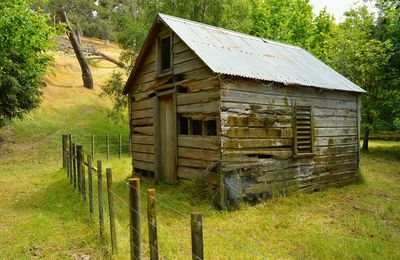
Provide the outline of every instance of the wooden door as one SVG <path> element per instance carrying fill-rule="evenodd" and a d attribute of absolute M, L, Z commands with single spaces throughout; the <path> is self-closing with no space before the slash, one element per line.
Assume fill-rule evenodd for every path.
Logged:
<path fill-rule="evenodd" d="M 176 172 L 177 150 L 177 144 L 176 142 L 177 136 L 176 110 L 173 93 L 168 95 L 164 95 L 159 97 L 159 139 L 160 146 L 159 155 L 159 163 L 158 167 L 159 171 L 159 176 L 162 181 L 169 184 L 172 184 L 176 182 Z"/>

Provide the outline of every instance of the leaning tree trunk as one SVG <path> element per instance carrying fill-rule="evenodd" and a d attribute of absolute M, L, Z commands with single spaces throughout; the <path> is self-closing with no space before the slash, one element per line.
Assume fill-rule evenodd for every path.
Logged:
<path fill-rule="evenodd" d="M 82 77 L 84 85 L 85 88 L 92 89 L 94 88 L 93 80 L 91 72 L 87 60 L 82 51 L 77 37 L 71 26 L 65 10 L 64 8 L 60 11 L 60 15 L 62 22 L 66 23 L 68 32 L 68 37 L 70 41 L 80 65 L 82 73 Z"/>
<path fill-rule="evenodd" d="M 367 115 L 366 122 L 367 125 L 364 130 L 364 134 L 363 141 L 362 150 L 364 151 L 368 151 L 369 141 L 369 137 L 370 131 L 369 127 L 372 122 L 372 118 L 371 115 Z"/>

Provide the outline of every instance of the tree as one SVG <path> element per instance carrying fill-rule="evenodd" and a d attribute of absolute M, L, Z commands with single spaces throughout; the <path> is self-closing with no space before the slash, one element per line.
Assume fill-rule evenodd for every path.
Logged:
<path fill-rule="evenodd" d="M 387 117 L 393 114 L 392 112 L 386 113 L 393 108 L 394 100 L 399 97 L 394 95 L 393 80 L 397 76 L 390 62 L 394 55 L 393 46 L 392 42 L 388 40 L 383 41 L 377 38 L 377 25 L 373 14 L 369 12 L 367 6 L 362 6 L 345 12 L 346 20 L 340 24 L 335 32 L 335 37 L 328 46 L 329 50 L 328 64 L 344 75 L 367 91 L 362 97 L 362 127 L 364 134 L 363 150 L 368 150 L 368 143 L 370 131 L 377 128 L 382 122 L 388 120 Z"/>
<path fill-rule="evenodd" d="M 14 118 L 21 118 L 26 113 L 37 107 L 40 103 L 41 89 L 44 85 L 42 78 L 47 68 L 48 62 L 53 58 L 47 53 L 52 47 L 51 41 L 54 35 L 53 29 L 48 26 L 48 17 L 39 12 L 36 12 L 31 9 L 28 2 L 24 0 L 9 0 L 0 2 L 0 105 L 0 126 L 4 126 L 7 121 Z"/>

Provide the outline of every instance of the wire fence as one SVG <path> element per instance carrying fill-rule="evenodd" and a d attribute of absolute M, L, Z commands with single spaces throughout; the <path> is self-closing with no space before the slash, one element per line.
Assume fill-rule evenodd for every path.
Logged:
<path fill-rule="evenodd" d="M 149 189 L 145 191 L 140 188 L 140 178 L 133 178 L 116 188 L 112 180 L 112 169 L 106 168 L 106 178 L 103 178 L 103 164 L 98 160 L 95 168 L 91 152 L 85 161 L 82 145 L 73 145 L 71 136 L 63 135 L 63 167 L 66 171 L 70 183 L 80 195 L 85 203 L 89 202 L 89 215 L 99 229 L 99 233 L 103 243 L 111 243 L 111 254 L 125 256 L 130 255 L 130 259 L 139 259 L 143 257 L 151 259 L 186 258 L 191 255 L 193 259 L 204 259 L 203 233 L 209 238 L 224 244 L 225 250 L 235 251 L 239 249 L 252 259 L 267 259 L 264 255 L 260 253 L 257 247 L 262 247 L 262 242 L 254 240 L 250 243 L 234 239 L 226 233 L 211 226 L 211 222 L 204 226 L 201 213 L 192 212 L 192 209 L 182 210 L 186 206 L 178 205 L 170 201 L 166 202 L 155 195 L 155 189 Z M 164 218 L 156 218 L 156 206 L 164 212 L 171 214 L 176 217 Z M 147 205 L 143 205 L 142 200 L 147 201 Z M 218 252 L 212 251 L 218 258 Z M 210 207 L 209 211 L 214 210 Z"/>

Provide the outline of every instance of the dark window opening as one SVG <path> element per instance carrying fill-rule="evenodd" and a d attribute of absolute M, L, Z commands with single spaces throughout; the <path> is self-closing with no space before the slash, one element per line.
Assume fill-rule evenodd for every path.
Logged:
<path fill-rule="evenodd" d="M 208 136 L 216 136 L 217 134 L 217 127 L 216 120 L 206 120 L 208 121 L 204 121 L 205 133 Z"/>
<path fill-rule="evenodd" d="M 160 40 L 160 72 L 164 72 L 170 69 L 171 67 L 171 37 L 167 37 Z"/>
<path fill-rule="evenodd" d="M 264 159 L 273 158 L 273 155 L 265 154 L 249 154 L 246 156 L 255 158 Z"/>
<path fill-rule="evenodd" d="M 192 120 L 192 125 L 191 130 L 192 128 L 192 134 L 195 135 L 202 135 L 202 121 L 200 120 Z"/>
<path fill-rule="evenodd" d="M 173 76 L 173 81 L 176 82 L 183 81 L 185 79 L 185 75 L 181 73 L 179 74 L 177 74 Z"/>
<path fill-rule="evenodd" d="M 189 119 L 184 117 L 179 117 L 179 129 L 180 129 L 179 131 L 181 135 L 188 135 L 189 133 Z"/>
<path fill-rule="evenodd" d="M 180 93 L 188 93 L 187 88 L 182 86 L 178 86 L 177 88 L 177 92 Z"/>

